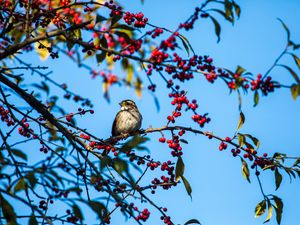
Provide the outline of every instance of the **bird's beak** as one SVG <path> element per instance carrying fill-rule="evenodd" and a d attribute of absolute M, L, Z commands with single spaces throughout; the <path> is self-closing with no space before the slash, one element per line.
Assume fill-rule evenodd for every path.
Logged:
<path fill-rule="evenodd" d="M 119 104 L 121 107 L 123 105 L 121 101 Z"/>

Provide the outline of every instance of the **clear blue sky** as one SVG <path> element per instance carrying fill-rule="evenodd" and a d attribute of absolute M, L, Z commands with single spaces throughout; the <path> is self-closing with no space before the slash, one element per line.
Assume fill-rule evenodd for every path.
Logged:
<path fill-rule="evenodd" d="M 254 208 L 262 199 L 257 181 L 253 175 L 251 185 L 242 177 L 240 159 L 232 157 L 229 151 L 219 152 L 217 142 L 208 140 L 204 137 L 188 134 L 185 138 L 189 141 L 189 145 L 185 146 L 183 158 L 186 166 L 185 174 L 193 189 L 193 198 L 191 202 L 182 184 L 170 191 L 158 191 L 153 198 L 159 205 L 168 207 L 168 212 L 175 223 L 183 223 L 192 218 L 196 218 L 204 225 L 254 225 L 263 223 L 265 217 L 254 219 Z M 213 26 L 210 21 L 201 20 L 196 23 L 194 30 L 184 34 L 190 41 L 197 53 L 202 54 L 207 54 L 214 58 L 216 65 L 234 70 L 238 64 L 254 73 L 265 73 L 285 46 L 286 36 L 285 32 L 276 18 L 280 18 L 287 24 L 291 31 L 293 40 L 300 42 L 300 31 L 298 21 L 300 21 L 300 2 L 296 0 L 257 0 L 247 1 L 238 1 L 242 10 L 241 18 L 236 23 L 234 27 L 222 21 L 221 42 L 217 44 Z M 92 80 L 86 71 L 78 68 L 66 60 L 47 61 L 42 64 L 53 66 L 53 77 L 59 81 L 68 83 L 71 90 L 75 90 L 84 96 L 90 97 L 95 104 L 95 115 L 91 118 L 85 118 L 78 120 L 78 124 L 86 127 L 96 135 L 105 137 L 110 135 L 111 125 L 119 106 L 115 104 L 123 99 L 130 98 L 135 100 L 143 115 L 143 129 L 150 126 L 157 127 L 165 125 L 166 117 L 172 109 L 169 103 L 168 92 L 157 77 L 161 110 L 157 113 L 152 96 L 145 92 L 142 99 L 138 99 L 131 89 L 115 87 L 111 90 L 111 104 L 107 103 L 102 96 L 102 86 L 99 80 Z M 258 106 L 253 108 L 253 94 L 243 96 L 243 109 L 247 121 L 240 132 L 244 133 L 251 133 L 261 141 L 260 151 L 271 154 L 278 151 L 294 156 L 300 156 L 299 128 L 300 124 L 300 100 L 292 101 L 289 89 L 277 91 L 266 98 L 261 98 Z M 204 78 L 200 77 L 188 84 L 189 91 L 188 95 L 198 99 L 201 113 L 208 112 L 213 121 L 204 128 L 223 137 L 232 135 L 236 128 L 239 115 L 237 94 L 230 94 L 224 84 L 220 81 L 213 85 L 208 83 Z M 151 23 L 170 28 L 176 28 L 178 24 L 186 19 L 201 2 L 189 0 L 184 1 L 170 0 L 146 0 L 143 6 L 138 0 L 126 1 L 120 1 L 129 11 L 136 12 L 142 11 Z M 285 204 L 282 221 L 282 225 L 298 225 L 300 220 L 299 207 L 300 198 L 299 189 L 299 180 L 294 180 L 291 184 L 285 175 L 280 189 L 275 191 L 274 176 L 268 171 L 261 176 L 266 193 L 273 193 L 282 198 Z M 157 158 L 164 159 L 169 158 L 169 149 L 156 142 L 158 135 L 150 135 L 153 141 L 148 145 L 152 155 Z M 293 81 L 290 75 L 284 70 L 276 69 L 271 76 L 283 83 L 288 84 Z M 111 224 L 123 224 L 124 220 L 122 216 L 114 215 Z M 158 214 L 152 213 L 148 224 L 159 224 Z M 179 125 L 190 126 L 190 118 L 187 116 L 179 121 Z M 72 112 L 78 107 L 71 104 L 66 104 Z M 274 216 L 268 224 L 272 225 L 276 224 Z M 97 66 L 95 61 L 89 61 L 90 66 Z M 87 211 L 85 218 L 92 218 Z M 288 59 L 283 62 L 294 63 Z"/>

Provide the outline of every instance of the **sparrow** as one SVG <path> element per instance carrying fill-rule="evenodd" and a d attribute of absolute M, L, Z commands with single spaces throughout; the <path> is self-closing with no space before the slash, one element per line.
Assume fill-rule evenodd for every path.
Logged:
<path fill-rule="evenodd" d="M 114 120 L 112 127 L 112 136 L 117 136 L 123 134 L 131 134 L 137 131 L 141 128 L 142 118 L 142 116 L 139 111 L 134 101 L 126 99 L 119 103 L 121 107 L 120 111 L 117 114 Z"/>

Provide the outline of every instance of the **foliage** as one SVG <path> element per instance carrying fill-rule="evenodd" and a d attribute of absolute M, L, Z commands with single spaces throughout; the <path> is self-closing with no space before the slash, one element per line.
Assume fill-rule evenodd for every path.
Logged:
<path fill-rule="evenodd" d="M 265 194 L 261 184 L 260 173 L 268 170 L 274 173 L 276 191 L 280 186 L 285 172 L 291 179 L 300 176 L 300 158 L 294 158 L 278 152 L 272 156 L 258 150 L 260 142 L 254 135 L 239 133 L 246 119 L 241 109 L 241 93 L 252 93 L 254 98 L 254 106 L 258 105 L 261 96 L 268 96 L 279 89 L 288 88 L 295 100 L 300 94 L 300 78 L 290 65 L 281 64 L 281 59 L 285 56 L 291 57 L 299 69 L 300 60 L 295 51 L 300 48 L 291 38 L 290 30 L 284 22 L 279 19 L 287 35 L 287 43 L 283 51 L 265 74 L 253 74 L 239 65 L 233 71 L 214 64 L 213 58 L 206 55 L 198 55 L 183 33 L 192 30 L 199 20 L 212 22 L 218 42 L 221 38 L 220 17 L 233 25 L 241 14 L 241 8 L 235 0 L 206 0 L 194 10 L 193 14 L 173 30 L 152 24 L 143 13 L 126 12 L 117 2 L 57 0 L 52 1 L 42 0 L 0 0 L 0 62 L 0 106 L 2 143 L 0 149 L 0 189 L 1 221 L 5 221 L 9 224 L 17 224 L 27 218 L 30 224 L 46 223 L 55 224 L 59 221 L 63 223 L 84 224 L 86 206 L 97 215 L 99 224 L 109 224 L 115 210 L 120 209 L 124 216 L 141 224 L 147 221 L 153 209 L 161 214 L 161 222 L 169 225 L 177 223 L 167 214 L 167 208 L 159 206 L 149 197 L 149 193 L 155 194 L 157 189 L 169 190 L 179 184 L 184 186 L 188 195 L 192 198 L 192 188 L 185 174 L 185 164 L 182 157 L 184 148 L 188 148 L 187 133 L 199 134 L 220 143 L 219 150 L 223 151 L 231 147 L 231 154 L 241 160 L 243 177 L 250 182 L 254 176 L 258 181 L 263 199 L 255 208 L 256 218 L 267 212 L 266 223 L 270 220 L 275 211 L 277 224 L 281 223 L 284 202 L 274 194 Z M 149 128 L 136 134 L 128 134 L 107 139 L 98 136 L 76 124 L 76 117 L 90 116 L 94 113 L 92 101 L 69 89 L 67 84 L 60 84 L 49 75 L 46 67 L 32 65 L 19 55 L 39 54 L 41 60 L 59 60 L 62 54 L 80 67 L 89 71 L 92 79 L 100 78 L 103 86 L 104 98 L 110 102 L 110 88 L 114 85 L 133 88 L 138 96 L 142 96 L 145 83 L 149 82 L 148 90 L 155 95 L 156 85 L 152 78 L 152 74 L 157 74 L 165 83 L 174 110 L 167 116 L 166 125 L 159 128 Z M 221 137 L 201 129 L 212 120 L 206 112 L 199 113 L 197 100 L 190 97 L 187 90 L 181 88 L 181 83 L 194 82 L 194 75 L 201 75 L 211 84 L 221 79 L 231 92 L 238 93 L 240 101 L 239 105 L 240 115 L 236 132 L 230 137 Z M 153 132 L 162 134 L 158 141 L 170 149 L 170 157 L 168 161 L 152 158 L 148 142 Z M 274 67 L 281 67 L 293 77 L 294 81 L 291 85 L 284 85 L 272 79 L 271 75 Z M 77 112 L 66 112 L 66 108 L 60 104 L 59 98 L 72 100 L 81 105 Z M 66 205 L 67 211 L 56 211 L 54 215 L 48 212 L 49 207 L 56 202 Z M 178 117 L 192 114 L 191 124 L 184 126 L 178 125 Z M 26 208 L 21 216 L 16 213 L 14 202 L 21 202 Z M 29 73 L 39 75 L 42 79 L 40 83 L 29 83 Z M 36 149 L 28 149 L 28 142 L 40 145 L 40 156 L 36 156 Z M 86 62 L 93 57 L 97 62 L 99 67 L 91 67 Z M 119 65 L 125 73 L 116 75 L 113 69 Z M 144 178 L 154 176 L 152 170 L 160 175 L 147 183 Z M 190 219 L 183 224 L 201 224 L 197 219 Z M 19 108 L 16 98 L 26 104 L 25 108 Z M 63 95 L 55 96 L 53 89 L 62 91 Z M 183 58 L 181 48 L 186 51 L 188 58 Z M 9 67 L 7 61 L 11 61 L 17 66 Z M 294 159 L 292 167 L 285 163 Z M 137 68 L 145 72 L 139 74 Z M 102 193 L 99 198 L 95 193 Z"/>

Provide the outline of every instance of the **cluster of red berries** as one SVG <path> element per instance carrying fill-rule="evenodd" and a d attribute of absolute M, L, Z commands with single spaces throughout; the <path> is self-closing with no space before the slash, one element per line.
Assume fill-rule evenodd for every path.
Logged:
<path fill-rule="evenodd" d="M 30 138 L 32 133 L 34 132 L 32 128 L 31 130 L 29 123 L 26 123 L 27 119 L 25 118 L 23 118 L 21 122 L 22 124 L 23 125 L 18 128 L 18 133 L 23 136 L 29 138 Z"/>
<path fill-rule="evenodd" d="M 233 158 L 234 157 L 238 156 L 241 152 L 241 150 L 237 148 L 238 149 L 231 149 L 231 153 L 233 154 Z"/>
<path fill-rule="evenodd" d="M 179 25 L 179 28 L 183 28 L 187 31 L 191 29 L 193 29 L 194 24 L 199 17 L 198 15 L 200 11 L 200 9 L 201 8 L 197 7 L 196 6 L 195 11 L 190 20 L 191 21 L 188 21 L 185 23 Z"/>
<path fill-rule="evenodd" d="M 267 153 L 264 153 L 263 157 L 256 157 L 252 166 L 250 167 L 253 168 L 254 168 L 258 166 L 262 169 L 263 169 L 267 166 L 270 166 L 270 168 L 273 172 L 276 168 L 275 164 L 274 166 L 273 163 L 274 163 L 273 159 L 271 159 L 267 158 Z M 272 166 L 271 165 L 273 165 L 273 166 Z"/>
<path fill-rule="evenodd" d="M 210 74 L 205 74 L 206 78 L 209 82 L 213 83 L 214 81 L 217 77 L 214 72 L 215 68 L 212 64 L 213 59 L 206 56 L 199 56 L 195 55 L 191 57 L 191 58 L 187 60 L 183 60 L 178 54 L 174 53 L 173 56 L 173 60 L 176 64 L 176 66 L 169 66 L 165 68 L 165 71 L 169 74 L 173 74 L 172 78 L 174 79 L 178 79 L 183 82 L 190 79 L 194 77 L 192 71 L 192 69 L 197 70 L 195 69 L 200 70 L 204 72 L 206 71 Z"/>
<path fill-rule="evenodd" d="M 74 115 L 73 113 L 70 113 L 66 115 L 66 120 L 69 122 L 71 122 Z"/>
<path fill-rule="evenodd" d="M 42 200 L 39 202 L 39 206 L 38 207 L 43 210 L 47 210 L 48 207 L 47 206 L 48 203 L 46 202 L 48 201 Z"/>
<path fill-rule="evenodd" d="M 219 146 L 219 150 L 221 151 L 226 150 L 228 145 L 226 144 L 228 143 L 222 142 L 221 142 Z"/>
<path fill-rule="evenodd" d="M 135 13 L 126 12 L 124 16 L 123 17 L 124 21 L 129 25 L 131 25 L 133 23 L 134 27 L 138 28 L 142 28 L 145 27 L 147 22 L 148 22 L 148 18 L 144 17 L 144 14 L 141 12 L 134 14 Z"/>
<path fill-rule="evenodd" d="M 207 118 L 207 114 L 202 115 L 196 114 L 192 116 L 193 121 L 199 124 L 201 126 L 199 127 L 204 127 L 205 124 L 210 122 L 211 119 L 209 118 Z"/>
<path fill-rule="evenodd" d="M 210 72 L 209 74 L 205 74 L 205 76 L 208 82 L 213 83 L 214 83 L 214 82 L 217 78 L 217 76 L 215 72 Z"/>
<path fill-rule="evenodd" d="M 79 218 L 75 216 L 75 215 L 70 212 L 72 211 L 68 209 L 69 210 L 66 210 L 67 215 L 68 213 L 68 217 L 66 218 L 69 223 L 77 223 L 79 220 Z"/>
<path fill-rule="evenodd" d="M 154 30 L 150 31 L 147 32 L 148 35 L 152 35 L 151 36 L 153 39 L 159 36 L 163 33 L 163 29 L 159 28 L 155 28 Z"/>
<path fill-rule="evenodd" d="M 65 164 L 65 163 L 58 163 L 58 167 L 64 170 L 64 171 L 68 172 L 72 169 Z"/>
<path fill-rule="evenodd" d="M 97 142 L 93 141 L 90 141 L 89 145 L 91 148 L 95 148 L 99 150 L 103 150 L 107 153 L 105 154 L 109 154 L 111 151 L 115 157 L 118 156 L 119 153 L 115 147 L 109 145 L 101 144 Z"/>
<path fill-rule="evenodd" d="M 80 134 L 80 138 L 87 140 L 90 140 L 90 136 L 88 135 L 86 135 L 82 133 Z M 91 142 L 90 141 L 90 143 L 91 143 Z"/>
<path fill-rule="evenodd" d="M 97 191 L 104 191 L 103 187 L 104 187 L 110 184 L 110 180 L 105 180 L 101 177 L 92 177 L 91 182 L 94 186 Z"/>
<path fill-rule="evenodd" d="M 168 146 L 171 150 L 172 148 L 171 154 L 173 157 L 177 157 L 182 155 L 183 154 L 181 144 L 180 146 L 179 137 L 178 135 L 172 135 L 172 139 L 168 140 L 167 141 Z"/>
<path fill-rule="evenodd" d="M 174 123 L 175 122 L 175 118 L 181 116 L 181 114 L 180 112 L 182 108 L 183 104 L 185 104 L 187 105 L 187 109 L 190 109 L 195 113 L 192 117 L 192 119 L 202 127 L 207 123 L 210 122 L 210 118 L 207 118 L 207 114 L 201 115 L 197 114 L 195 111 L 198 107 L 197 101 L 196 100 L 192 100 L 192 102 L 189 101 L 185 95 L 186 94 L 182 91 L 181 93 L 173 93 L 169 94 L 169 97 L 173 97 L 173 101 L 171 103 L 172 105 L 176 105 L 176 109 L 175 110 L 172 114 L 172 116 L 168 116 L 167 118 L 169 121 Z"/>
<path fill-rule="evenodd" d="M 150 60 L 155 64 L 159 64 L 166 60 L 169 56 L 168 54 L 163 52 L 164 51 L 160 51 L 159 49 L 154 49 L 151 53 L 151 55 Z"/>
<path fill-rule="evenodd" d="M 274 82 L 273 82 L 271 77 L 269 76 L 264 80 L 262 80 L 262 75 L 260 74 L 258 74 L 256 80 L 251 81 L 251 90 L 254 90 L 261 89 L 262 93 L 265 95 L 266 95 L 270 92 L 274 92 Z"/>
<path fill-rule="evenodd" d="M 156 190 L 158 186 L 160 186 L 165 190 L 167 190 L 171 188 L 171 187 L 176 185 L 175 181 L 174 183 L 174 178 L 175 176 L 173 175 L 169 177 L 163 176 L 161 176 L 161 180 L 157 178 L 155 178 L 150 182 L 153 184 L 151 193 L 154 194 L 155 194 L 155 188 Z"/>
<path fill-rule="evenodd" d="M 178 34 L 178 32 L 174 32 L 176 33 L 172 35 L 166 40 L 161 41 L 161 43 L 159 49 L 164 49 L 162 50 L 167 51 L 168 49 L 175 50 L 176 47 L 178 47 L 178 45 L 176 41 L 176 37 Z"/>
<path fill-rule="evenodd" d="M 9 110 L 4 108 L 3 106 L 0 106 L 0 111 L 1 121 L 5 122 L 8 125 L 6 126 L 11 126 L 15 124 L 15 123 L 11 116 L 10 115 Z"/>
<path fill-rule="evenodd" d="M 121 16 L 123 14 L 122 11 L 122 7 L 120 6 L 115 5 L 113 0 L 108 1 L 110 2 L 105 2 L 105 4 L 104 4 L 107 8 L 111 9 L 110 17 L 119 16 Z"/>
<path fill-rule="evenodd" d="M 53 188 L 54 193 L 56 193 L 55 197 L 58 198 L 62 197 L 67 198 L 70 192 L 68 190 L 64 191 L 65 190 L 60 190 L 56 187 Z M 82 190 L 80 189 L 78 189 L 77 192 L 77 194 L 81 194 Z"/>
<path fill-rule="evenodd" d="M 66 28 L 66 26 L 64 22 L 58 14 L 57 16 L 55 16 L 52 20 L 53 24 L 57 26 L 58 27 L 62 28 Z"/>
<path fill-rule="evenodd" d="M 11 5 L 12 7 L 12 1 L 8 0 L 0 0 L 0 4 L 1 8 L 5 9 L 10 7 Z"/>
<path fill-rule="evenodd" d="M 167 216 L 161 216 L 160 219 L 164 221 L 163 222 L 167 225 L 172 225 L 173 224 L 171 220 L 171 217 Z"/>
<path fill-rule="evenodd" d="M 175 166 L 171 166 L 172 164 L 172 163 L 169 159 L 167 162 L 163 162 L 161 165 L 161 171 L 168 171 L 168 175 L 171 175 L 169 176 L 173 175 L 174 167 Z"/>
<path fill-rule="evenodd" d="M 62 6 L 66 6 L 70 4 L 71 0 L 60 0 L 60 3 Z"/>
<path fill-rule="evenodd" d="M 124 193 L 126 189 L 127 185 L 125 184 L 120 184 L 119 180 L 118 182 L 117 180 L 115 183 L 115 189 L 114 187 L 113 192 L 118 193 Z"/>
<path fill-rule="evenodd" d="M 157 166 L 160 166 L 160 162 L 148 162 L 147 165 L 151 170 L 153 170 L 159 167 Z"/>
<path fill-rule="evenodd" d="M 150 215 L 150 211 L 146 208 L 136 217 L 137 222 L 139 220 L 145 221 L 144 222 L 148 219 Z"/>
<path fill-rule="evenodd" d="M 154 84 L 152 84 L 148 86 L 148 90 L 152 91 L 153 92 L 157 91 L 156 90 L 156 85 Z"/>
<path fill-rule="evenodd" d="M 44 146 L 40 148 L 40 151 L 45 153 L 46 155 L 48 152 L 48 148 Z"/>
<path fill-rule="evenodd" d="M 128 47 L 124 52 L 124 54 L 128 54 L 128 53 L 132 55 L 133 54 L 138 51 L 139 51 L 142 46 L 143 40 L 139 39 L 141 40 L 132 40 L 129 46 Z"/>

